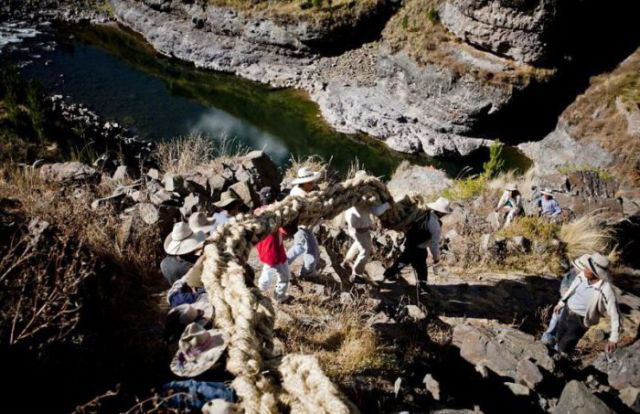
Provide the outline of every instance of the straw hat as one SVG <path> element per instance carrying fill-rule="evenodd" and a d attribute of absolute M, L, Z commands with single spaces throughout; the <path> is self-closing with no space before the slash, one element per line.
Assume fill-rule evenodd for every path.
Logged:
<path fill-rule="evenodd" d="M 553 196 L 552 189 L 551 189 L 547 187 L 548 188 L 544 188 L 541 192 L 544 196 L 545 195 Z"/>
<path fill-rule="evenodd" d="M 215 365 L 222 355 L 226 348 L 227 344 L 226 338 L 222 332 L 216 329 L 206 330 L 198 323 L 191 323 L 185 329 L 179 341 L 179 348 L 170 365 L 172 372 L 177 375 L 183 377 L 193 377 L 201 374 Z"/>
<path fill-rule="evenodd" d="M 311 169 L 307 167 L 303 167 L 298 170 L 297 177 L 290 184 L 295 185 L 316 181 L 321 177 L 321 172 L 315 172 Z"/>
<path fill-rule="evenodd" d="M 202 414 L 231 414 L 235 413 L 234 405 L 223 399 L 217 398 L 219 399 L 214 399 L 207 402 L 202 408 Z"/>
<path fill-rule="evenodd" d="M 506 191 L 518 191 L 518 189 L 517 184 L 513 183 L 511 183 L 506 186 Z"/>
<path fill-rule="evenodd" d="M 427 205 L 430 209 L 444 214 L 448 214 L 452 212 L 452 209 L 451 209 L 449 200 L 445 198 L 441 197 L 436 200 L 436 201 L 432 203 L 428 203 Z"/>
<path fill-rule="evenodd" d="M 609 259 L 605 256 L 599 253 L 596 253 L 592 255 L 586 254 L 573 261 L 574 266 L 581 271 L 588 269 L 598 278 L 605 281 L 610 282 L 610 274 L 608 270 L 610 263 Z"/>
<path fill-rule="evenodd" d="M 240 202 L 239 198 L 233 190 L 228 190 L 224 192 L 223 192 L 219 201 L 213 204 L 217 207 L 222 208 L 223 208 L 233 203 L 234 202 Z"/>
<path fill-rule="evenodd" d="M 210 233 L 214 231 L 216 226 L 214 218 L 208 218 L 203 212 L 197 212 L 192 214 L 189 218 L 189 225 L 193 232 L 197 232 L 201 231 L 205 233 Z"/>
<path fill-rule="evenodd" d="M 172 232 L 165 238 L 164 247 L 165 252 L 171 255 L 181 255 L 193 252 L 201 247 L 204 243 L 206 236 L 203 232 L 194 233 L 186 222 L 179 222 L 174 225 Z"/>

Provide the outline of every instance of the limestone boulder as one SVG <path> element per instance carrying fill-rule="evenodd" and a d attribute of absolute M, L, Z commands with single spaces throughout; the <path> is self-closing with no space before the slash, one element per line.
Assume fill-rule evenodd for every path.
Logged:
<path fill-rule="evenodd" d="M 564 388 L 553 414 L 613 414 L 614 412 L 601 400 L 590 392 L 588 388 L 582 383 L 572 379 Z"/>
<path fill-rule="evenodd" d="M 73 162 L 68 162 L 48 164 L 43 165 L 40 169 L 41 178 L 45 181 L 50 182 L 61 182 L 59 183 L 78 181 L 84 181 L 97 182 L 101 175 L 93 168 L 80 162 L 72 161 Z"/>

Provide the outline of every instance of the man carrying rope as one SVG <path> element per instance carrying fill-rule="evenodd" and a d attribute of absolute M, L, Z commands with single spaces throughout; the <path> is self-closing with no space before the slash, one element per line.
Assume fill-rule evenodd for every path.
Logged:
<path fill-rule="evenodd" d="M 434 264 L 438 262 L 440 257 L 440 248 L 439 248 L 441 229 L 441 218 L 445 215 L 451 213 L 449 200 L 441 197 L 435 202 L 426 205 L 431 209 L 424 221 L 415 223 L 406 233 L 404 242 L 403 251 L 393 265 L 384 272 L 385 279 L 397 279 L 400 271 L 408 265 L 412 266 L 416 274 L 416 284 L 426 284 L 428 275 L 427 259 L 428 255 L 427 247 L 431 252 Z"/>
<path fill-rule="evenodd" d="M 303 265 L 300 272 L 301 277 L 315 274 L 320 255 L 318 243 L 310 227 L 308 226 L 300 225 L 294 236 L 294 244 L 287 252 L 288 264 L 291 265 L 299 256 L 303 255 Z M 289 195 L 306 198 L 309 192 L 313 191 L 317 182 L 321 177 L 321 173 L 312 170 L 306 167 L 303 167 L 298 170 L 297 178 L 292 181 L 293 187 Z"/>

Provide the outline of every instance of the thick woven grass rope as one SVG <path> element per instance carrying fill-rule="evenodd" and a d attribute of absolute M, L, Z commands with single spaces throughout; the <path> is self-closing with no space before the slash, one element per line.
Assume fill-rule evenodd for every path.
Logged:
<path fill-rule="evenodd" d="M 283 226 L 293 223 L 312 225 L 324 220 L 329 220 L 355 204 L 374 205 L 388 201 L 393 205 L 380 219 L 384 227 L 402 230 L 426 214 L 423 200 L 408 197 L 395 204 L 385 185 L 375 177 L 357 177 L 337 184 L 322 191 L 311 192 L 305 198 L 290 196 L 265 208 L 259 216 L 247 214 L 238 215 L 225 225 L 218 228 L 204 249 L 202 281 L 215 309 L 215 324 L 229 336 L 227 370 L 236 377 L 232 383 L 240 399 L 239 408 L 246 413 L 279 413 L 285 404 L 293 413 L 319 413 L 336 414 L 358 412 L 357 408 L 343 395 L 324 373 L 314 357 L 294 354 L 278 359 L 273 356 L 273 329 L 275 314 L 271 300 L 262 295 L 258 289 L 246 284 L 246 264 L 251 249 L 255 243 Z"/>

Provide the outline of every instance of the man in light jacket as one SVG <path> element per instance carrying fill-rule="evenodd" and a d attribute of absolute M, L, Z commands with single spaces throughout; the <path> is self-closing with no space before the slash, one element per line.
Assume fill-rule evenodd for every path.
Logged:
<path fill-rule="evenodd" d="M 351 263 L 352 267 L 351 282 L 357 277 L 362 276 L 366 264 L 371 254 L 372 248 L 371 231 L 373 228 L 373 222 L 372 215 L 377 216 L 382 215 L 390 206 L 388 202 L 372 207 L 360 205 L 352 207 L 345 211 L 345 218 L 347 225 L 347 231 L 353 242 L 345 257 L 343 268 L 347 263 Z"/>
<path fill-rule="evenodd" d="M 542 217 L 554 218 L 560 215 L 562 211 L 557 201 L 553 196 L 552 189 L 546 188 L 541 192 L 543 196 L 540 200 L 540 213 Z"/>
<path fill-rule="evenodd" d="M 620 328 L 620 320 L 617 301 L 610 279 L 608 258 L 598 253 L 590 255 L 584 255 L 574 261 L 574 266 L 579 272 L 554 309 L 554 314 L 559 315 L 555 335 L 555 349 L 563 354 L 571 351 L 590 326 L 596 325 L 601 318 L 608 315 L 611 321 L 611 332 L 605 350 L 608 354 L 617 348 Z"/>
<path fill-rule="evenodd" d="M 315 273 L 320 254 L 317 240 L 314 235 L 311 228 L 305 225 L 300 225 L 297 232 L 294 235 L 294 243 L 291 248 L 287 251 L 288 264 L 291 265 L 299 256 L 303 255 L 303 265 L 299 276 L 311 275 Z M 317 182 L 321 177 L 321 173 L 314 171 L 307 167 L 303 167 L 298 170 L 297 178 L 291 182 L 294 186 L 290 192 L 291 196 L 306 198 L 308 193 L 314 190 Z"/>
<path fill-rule="evenodd" d="M 427 259 L 428 255 L 427 249 L 430 249 L 434 264 L 438 263 L 440 256 L 440 247 L 441 223 L 440 218 L 445 215 L 451 213 L 450 202 L 446 199 L 441 197 L 435 202 L 427 205 L 431 209 L 423 222 L 415 223 L 405 236 L 403 251 L 393 265 L 384 272 L 385 278 L 390 279 L 396 279 L 400 271 L 409 264 L 413 267 L 416 273 L 417 284 L 421 283 L 426 284 L 428 275 Z"/>

